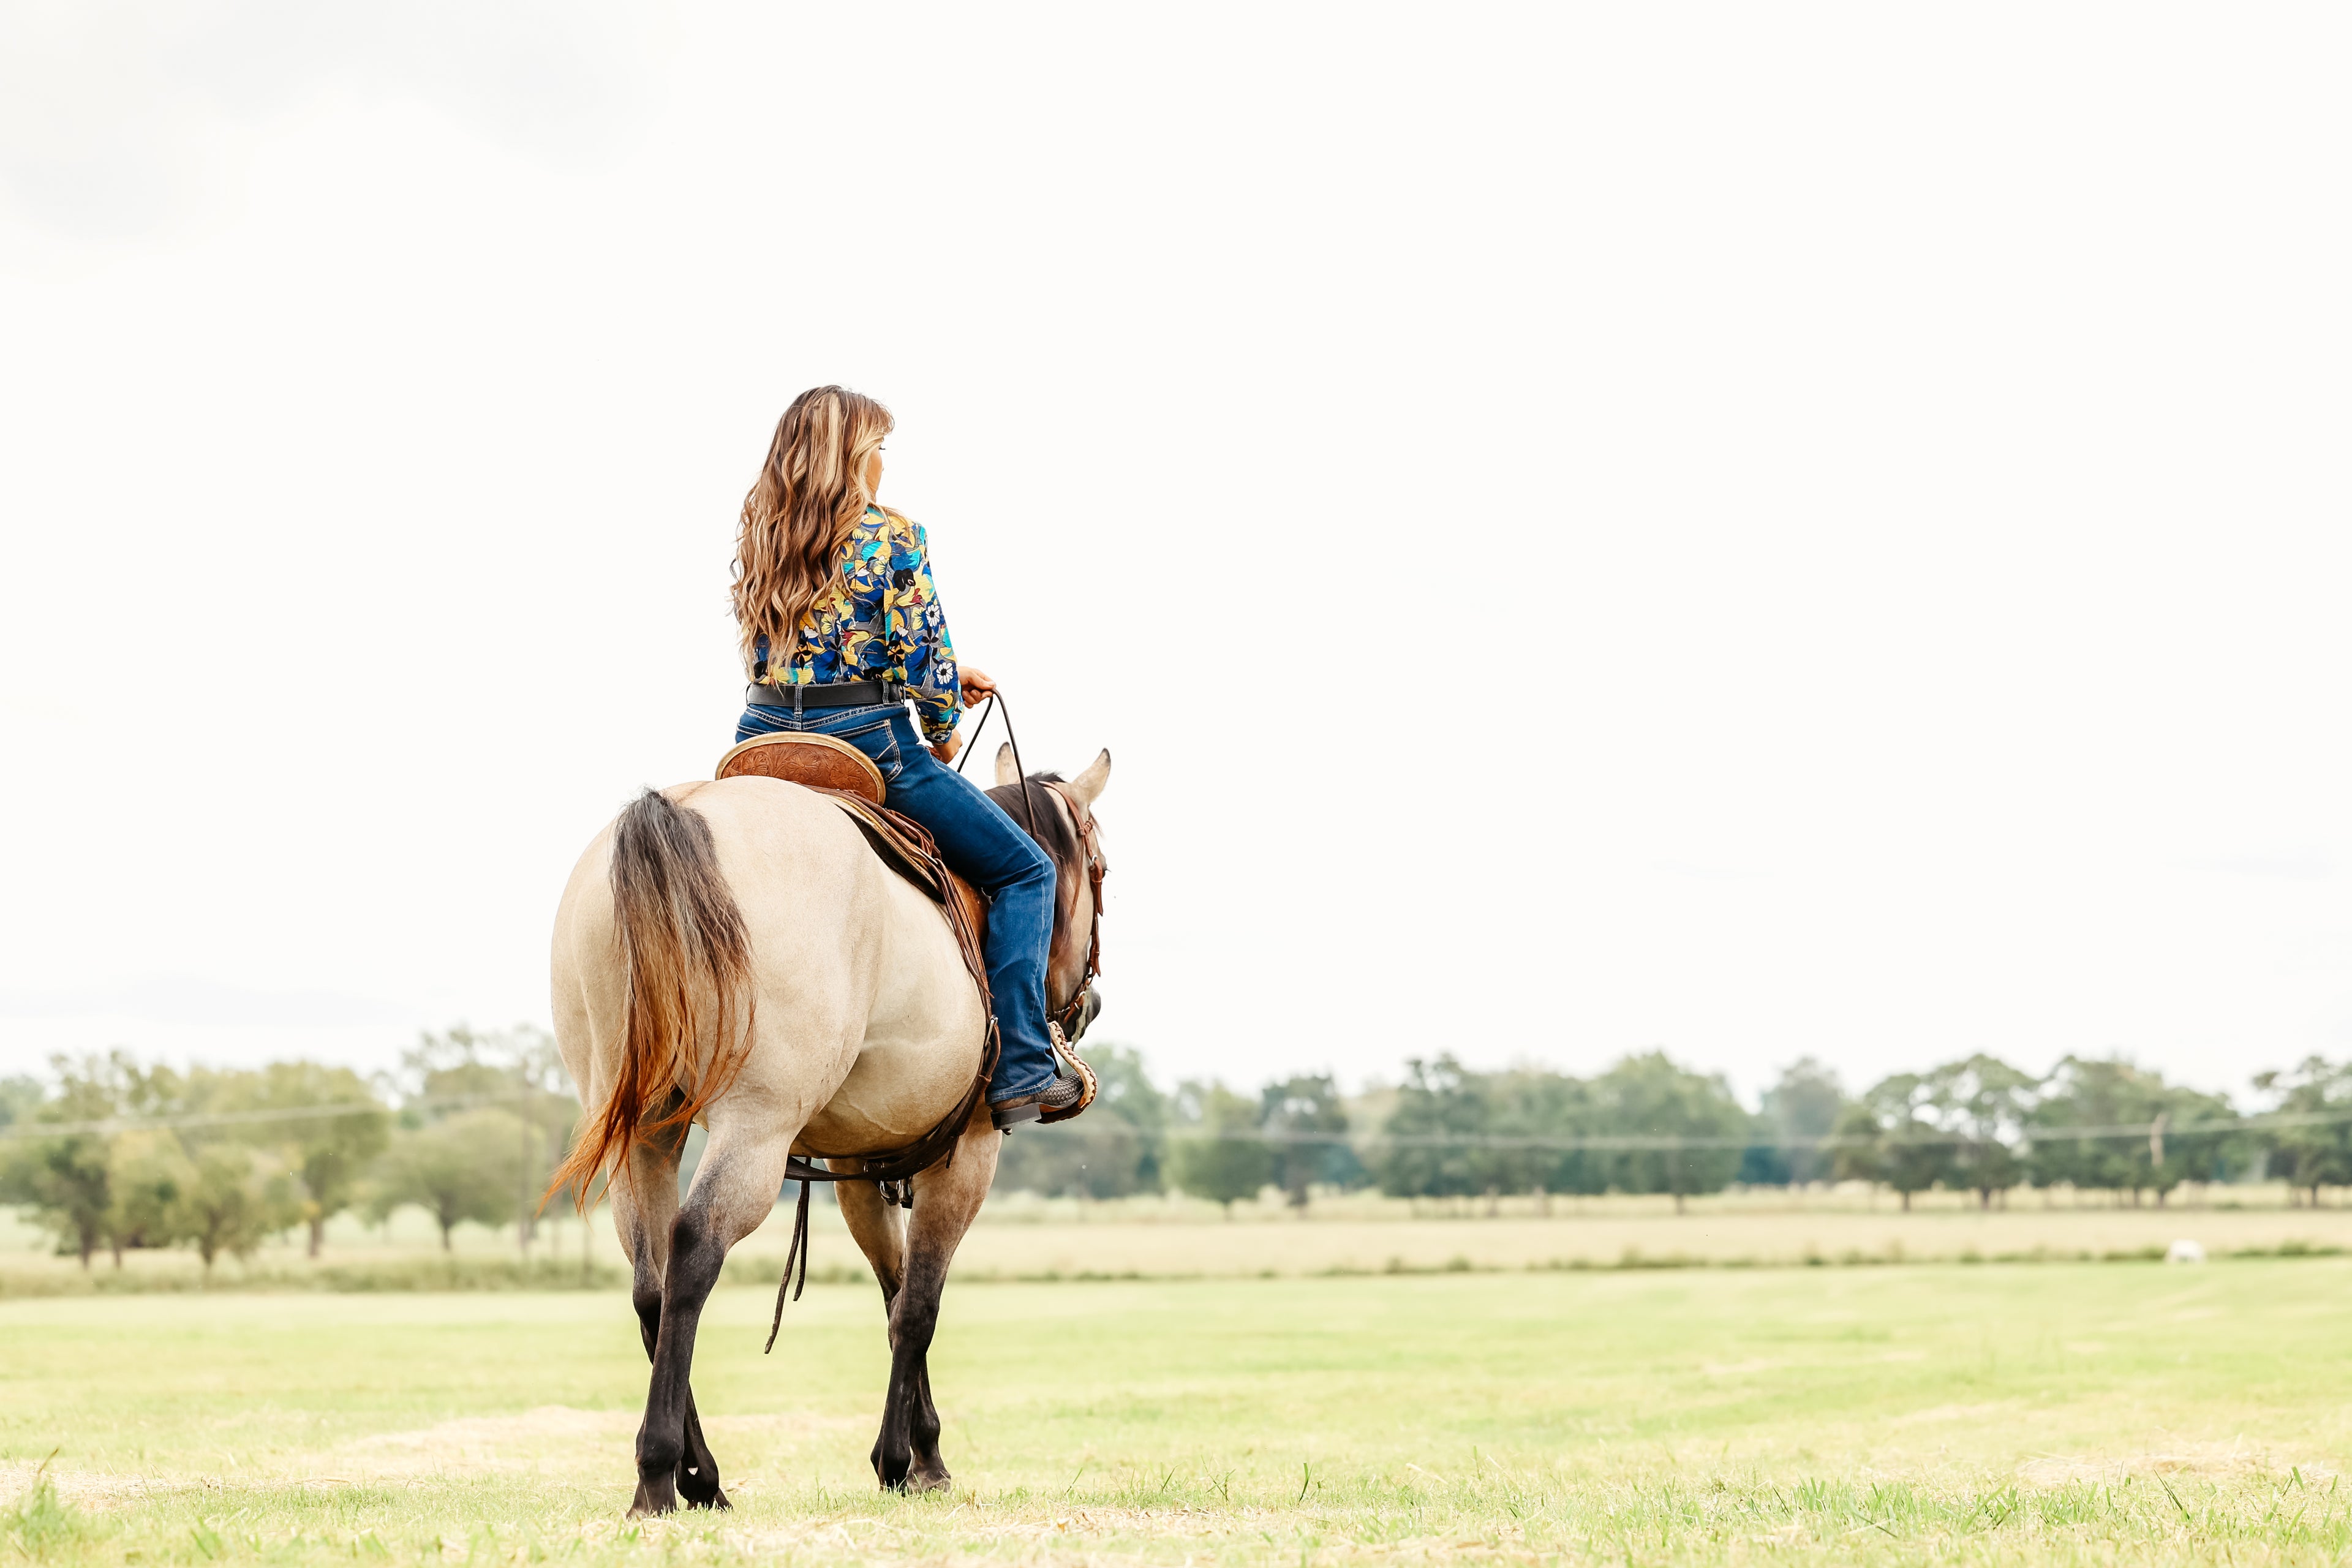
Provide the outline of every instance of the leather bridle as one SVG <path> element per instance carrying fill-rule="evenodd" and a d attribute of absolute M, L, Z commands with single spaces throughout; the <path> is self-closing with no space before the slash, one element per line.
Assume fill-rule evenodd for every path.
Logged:
<path fill-rule="evenodd" d="M 1090 912 L 1087 953 L 1078 988 L 1066 1006 L 1052 1016 L 1066 1040 L 1075 1038 L 1078 1017 L 1093 993 L 1093 981 L 1102 973 L 1100 930 L 1103 909 L 1103 884 L 1108 869 L 1092 812 L 1066 783 L 1040 781 L 1043 786 L 1058 796 L 1068 812 L 1078 838 L 1083 865 L 1087 878 Z"/>

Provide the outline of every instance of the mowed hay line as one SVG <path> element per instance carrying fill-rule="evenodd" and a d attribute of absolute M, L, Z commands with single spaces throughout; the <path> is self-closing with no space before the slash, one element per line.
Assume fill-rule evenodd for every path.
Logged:
<path fill-rule="evenodd" d="M 1212 1205 L 1174 1197 L 1089 1204 L 1003 1193 L 992 1197 L 954 1259 L 961 1281 L 1294 1277 L 1330 1274 L 1678 1267 L 1872 1266 L 1905 1262 L 2142 1258 L 2186 1237 L 2219 1259 L 2243 1253 L 2352 1253 L 2352 1207 L 2286 1207 L 2281 1188 L 2201 1190 L 2169 1208 L 2115 1206 L 2097 1194 L 2043 1205 L 2042 1194 L 2013 1194 L 2014 1207 L 1979 1209 L 1970 1194 L 1923 1194 L 1912 1213 L 1854 1185 L 1799 1194 L 1751 1190 L 1697 1198 L 1679 1215 L 1665 1198 L 1554 1199 L 1548 1216 L 1526 1195 L 1500 1200 L 1494 1218 L 1478 1199 L 1412 1218 L 1411 1205 L 1367 1193 L 1318 1200 L 1303 1218 L 1276 1202 L 1238 1205 L 1230 1223 Z M 311 1261 L 299 1243 L 266 1245 L 248 1264 L 223 1258 L 208 1288 L 367 1292 L 625 1285 L 625 1258 L 600 1208 L 586 1237 L 572 1219 L 550 1230 L 523 1264 L 511 1235 L 461 1226 L 454 1256 L 414 1209 L 380 1233 L 346 1215 L 331 1225 L 323 1258 Z M 207 1289 L 198 1260 L 187 1251 L 131 1252 L 120 1270 L 103 1257 L 87 1273 L 48 1237 L 0 1215 L 0 1297 Z M 739 1284 L 774 1280 L 788 1246 L 792 1209 L 785 1205 L 730 1258 L 729 1278 Z M 862 1258 L 829 1202 L 815 1207 L 813 1279 L 868 1279 Z"/>
<path fill-rule="evenodd" d="M 2180 1269 L 2074 1265 L 963 1286 L 950 1291 L 932 1364 L 957 1491 L 945 1499 L 878 1498 L 866 1465 L 886 1365 L 877 1292 L 820 1285 L 791 1308 L 772 1357 L 759 1354 L 772 1300 L 761 1290 L 719 1291 L 700 1335 L 696 1391 L 737 1510 L 640 1527 L 621 1521 L 646 1365 L 621 1295 L 141 1297 L 0 1302 L 0 1553 L 61 1562 L 670 1560 L 1003 1561 L 1749 1560 L 2333 1562 L 2352 1542 L 2334 1476 L 2352 1457 L 2342 1310 L 2352 1263 L 2310 1258 Z"/>
<path fill-rule="evenodd" d="M 1188 1219 L 1169 1223 L 977 1225 L 959 1250 L 955 1268 L 963 1278 L 1203 1278 L 1407 1270 L 1647 1267 L 1679 1264 L 1744 1266 L 2098 1258 L 2163 1251 L 2175 1238 L 2194 1238 L 2216 1258 L 2242 1250 L 2273 1253 L 2283 1247 L 2352 1252 L 2352 1209 L 1937 1209 L 1905 1214 L 1894 1208 L 1758 1211 L 1696 1207 L 1688 1215 L 1598 1205 L 1576 1214 L 1563 1201 L 1552 1217 L 1410 1219 L 1286 1218 L 1241 1223 Z M 751 1246 L 782 1260 L 785 1239 L 762 1232 Z M 855 1261 L 845 1234 L 818 1259 Z"/>

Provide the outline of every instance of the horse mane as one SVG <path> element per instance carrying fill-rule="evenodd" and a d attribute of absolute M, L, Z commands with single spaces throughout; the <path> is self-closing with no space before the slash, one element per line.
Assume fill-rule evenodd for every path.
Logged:
<path fill-rule="evenodd" d="M 1085 852 L 1068 812 L 1056 798 L 1056 791 L 1045 786 L 1066 783 L 1062 773 L 1048 770 L 1027 774 L 1021 787 L 999 784 L 984 793 L 1024 828 L 1034 822 L 1034 836 L 1056 866 L 1057 886 L 1067 886 L 1069 879 L 1082 878 Z M 1053 941 L 1057 944 L 1065 933 L 1067 913 L 1058 891 L 1055 900 Z"/>
<path fill-rule="evenodd" d="M 1020 787 L 998 784 L 984 793 L 1024 828 L 1034 822 L 1035 837 L 1060 868 L 1075 867 L 1082 858 L 1082 847 L 1066 811 L 1057 804 L 1055 791 L 1044 786 L 1066 783 L 1062 773 L 1048 770 L 1027 774 Z"/>

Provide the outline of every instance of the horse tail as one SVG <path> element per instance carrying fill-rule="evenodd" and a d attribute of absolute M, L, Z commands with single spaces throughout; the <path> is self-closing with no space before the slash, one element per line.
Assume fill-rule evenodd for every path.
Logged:
<path fill-rule="evenodd" d="M 610 1165 L 617 1171 L 637 1140 L 688 1125 L 735 1079 L 749 1051 L 752 961 L 741 913 L 722 874 L 708 819 L 649 788 L 622 811 L 615 824 L 608 878 L 626 983 L 619 1064 L 604 1105 L 583 1120 L 581 1135 L 546 1189 L 550 1196 L 568 1184 L 584 1209 L 593 1181 Z M 698 1061 L 698 1047 L 706 1037 L 713 1043 L 708 1063 Z"/>

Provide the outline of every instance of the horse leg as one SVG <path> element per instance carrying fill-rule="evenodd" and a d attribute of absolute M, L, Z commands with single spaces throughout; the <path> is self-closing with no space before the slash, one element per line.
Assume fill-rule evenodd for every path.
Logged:
<path fill-rule="evenodd" d="M 900 1291 L 907 1247 L 905 1210 L 883 1199 L 877 1187 L 869 1183 L 852 1181 L 835 1184 L 835 1194 L 845 1225 L 869 1263 L 881 1289 L 887 1314 Z M 853 1171 L 862 1169 L 862 1161 L 837 1159 L 826 1162 L 830 1169 Z M 881 1468 L 881 1445 L 878 1435 L 868 1458 L 879 1476 Z"/>
<path fill-rule="evenodd" d="M 730 1247 L 768 1217 L 781 1187 L 792 1134 L 714 1108 L 709 1119 L 711 1135 L 689 1193 L 669 1224 L 667 1267 L 661 1271 L 646 1412 L 635 1443 L 639 1480 L 631 1515 L 673 1512 L 680 1492 L 695 1506 L 728 1507 L 698 1423 L 690 1388 L 690 1371 L 698 1318 Z"/>
<path fill-rule="evenodd" d="M 611 1194 L 616 1229 L 632 1259 L 632 1303 L 639 1320 L 642 1342 L 651 1362 L 657 1342 L 664 1280 L 677 1207 L 677 1166 L 684 1142 L 683 1134 L 673 1131 L 666 1139 L 643 1142 L 629 1162 L 629 1180 L 613 1184 Z M 683 1433 L 683 1450 L 673 1484 L 691 1506 L 725 1508 L 730 1506 L 719 1486 L 717 1465 L 702 1436 L 689 1388 Z"/>
<path fill-rule="evenodd" d="M 917 1491 L 947 1490 L 953 1481 L 938 1449 L 941 1423 L 933 1403 L 926 1362 L 918 1371 L 910 1411 L 909 1439 L 912 1460 L 909 1489 Z"/>
<path fill-rule="evenodd" d="M 952 1480 L 937 1449 L 940 1423 L 930 1398 L 927 1363 L 948 1268 L 957 1247 L 985 1198 L 993 1177 L 1001 1140 L 984 1103 L 976 1108 L 950 1161 L 914 1178 L 915 1206 L 909 1217 L 901 1286 L 891 1302 L 892 1369 L 876 1457 L 877 1477 L 886 1489 L 944 1489 Z"/>

